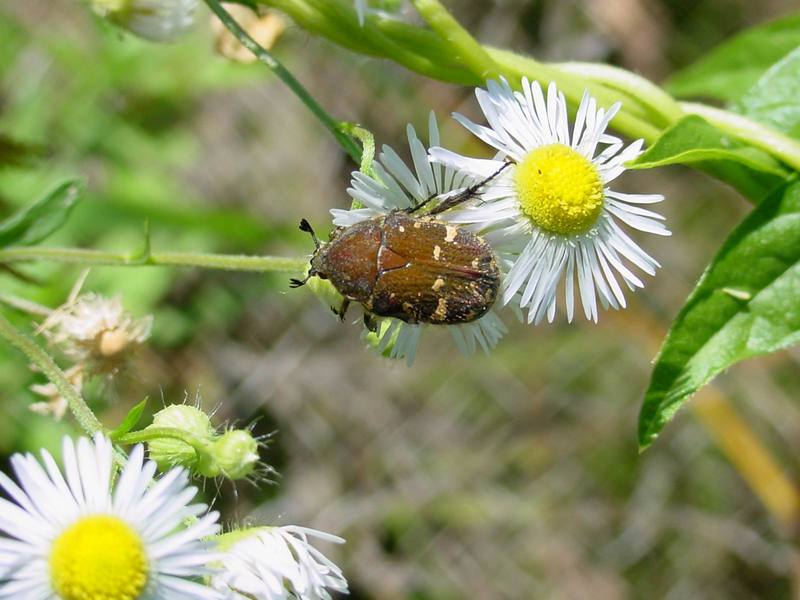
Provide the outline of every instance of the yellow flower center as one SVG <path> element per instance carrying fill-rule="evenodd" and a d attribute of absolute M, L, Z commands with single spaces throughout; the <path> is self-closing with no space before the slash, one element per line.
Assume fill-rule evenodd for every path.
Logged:
<path fill-rule="evenodd" d="M 54 542 L 50 557 L 50 571 L 53 588 L 62 600 L 136 600 L 146 586 L 148 576 L 148 562 L 141 538 L 129 525 L 116 517 L 104 515 L 95 515 L 82 518 L 63 532 Z"/>
<path fill-rule="evenodd" d="M 560 235 L 573 235 L 586 232 L 594 226 L 603 209 L 604 191 L 603 182 L 597 170 L 589 160 L 570 147 L 562 144 L 552 144 L 532 150 L 515 168 L 516 189 L 522 210 L 538 228 Z"/>

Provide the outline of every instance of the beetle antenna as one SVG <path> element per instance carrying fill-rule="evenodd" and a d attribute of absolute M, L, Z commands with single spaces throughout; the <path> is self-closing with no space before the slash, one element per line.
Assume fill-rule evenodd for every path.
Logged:
<path fill-rule="evenodd" d="M 493 173 L 484 179 L 466 188 L 459 193 L 445 200 L 427 214 L 433 215 L 441 213 L 460 204 L 478 196 L 478 191 L 484 186 L 501 174 L 508 166 L 512 164 L 510 161 L 506 160 L 502 166 Z"/>
<path fill-rule="evenodd" d="M 306 284 L 306 282 L 310 279 L 311 275 L 310 274 L 301 280 L 302 279 L 292 278 L 290 280 L 290 288 L 297 288 L 302 286 Z"/>
<path fill-rule="evenodd" d="M 300 220 L 299 228 L 300 230 L 309 233 L 311 236 L 315 245 L 316 249 L 320 249 L 321 243 L 309 222 L 304 218 Z"/>

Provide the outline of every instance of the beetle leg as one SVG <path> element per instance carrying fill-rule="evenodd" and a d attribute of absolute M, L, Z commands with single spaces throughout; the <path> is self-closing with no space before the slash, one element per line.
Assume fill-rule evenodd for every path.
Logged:
<path fill-rule="evenodd" d="M 342 302 L 338 308 L 332 306 L 331 310 L 338 316 L 339 320 L 343 322 L 350 303 L 350 299 L 344 298 Z"/>
<path fill-rule="evenodd" d="M 430 203 L 434 199 L 439 195 L 435 193 L 423 201 L 409 208 L 404 211 L 408 214 L 412 214 L 418 211 Z"/>
<path fill-rule="evenodd" d="M 461 192 L 445 200 L 428 213 L 430 215 L 436 215 L 456 206 L 470 199 L 477 197 L 480 189 L 495 178 L 512 163 L 507 160 L 501 167 L 488 177 L 466 188 Z"/>
<path fill-rule="evenodd" d="M 363 316 L 364 325 L 371 333 L 376 333 L 378 329 L 378 324 L 377 320 L 373 314 L 365 312 Z"/>

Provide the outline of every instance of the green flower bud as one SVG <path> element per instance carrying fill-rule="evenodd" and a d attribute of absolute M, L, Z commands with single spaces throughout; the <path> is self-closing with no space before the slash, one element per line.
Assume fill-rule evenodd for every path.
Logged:
<path fill-rule="evenodd" d="M 201 449 L 211 447 L 214 443 L 216 434 L 209 417 L 200 409 L 187 405 L 171 405 L 155 414 L 152 423 L 146 429 L 169 428 L 180 430 L 196 441 L 196 447 L 181 440 L 169 437 L 161 437 L 148 442 L 150 458 L 156 462 L 160 470 L 164 471 L 175 466 L 182 466 L 211 478 L 219 474 L 219 469 L 214 465 L 208 452 Z"/>
<path fill-rule="evenodd" d="M 232 480 L 243 479 L 253 473 L 259 461 L 258 444 L 249 431 L 238 429 L 226 431 L 215 443 L 211 451 L 212 456 L 222 475 Z"/>

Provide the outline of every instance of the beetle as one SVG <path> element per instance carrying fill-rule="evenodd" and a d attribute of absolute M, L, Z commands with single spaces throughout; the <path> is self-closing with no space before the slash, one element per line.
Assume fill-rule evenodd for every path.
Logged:
<path fill-rule="evenodd" d="M 483 238 L 465 228 L 437 219 L 436 215 L 476 196 L 478 189 L 499 173 L 501 169 L 496 174 L 448 198 L 423 216 L 415 215 L 436 196 L 408 209 L 398 209 L 349 226 L 335 228 L 328 243 L 321 242 L 306 219 L 301 220 L 300 229 L 310 234 L 315 244 L 309 271 L 303 280 L 291 279 L 291 287 L 299 287 L 314 276 L 329 280 L 344 299 L 340 307 L 332 309 L 343 321 L 350 302 L 358 302 L 364 307 L 364 324 L 374 332 L 376 327 L 375 317 L 393 317 L 408 323 L 447 324 L 469 323 L 480 318 L 493 306 L 498 294 L 501 277 L 499 266 L 493 250 Z"/>

